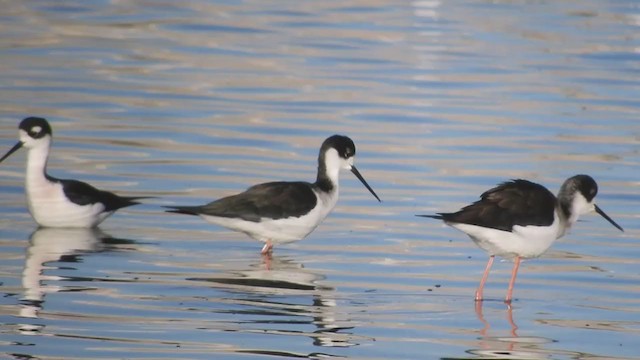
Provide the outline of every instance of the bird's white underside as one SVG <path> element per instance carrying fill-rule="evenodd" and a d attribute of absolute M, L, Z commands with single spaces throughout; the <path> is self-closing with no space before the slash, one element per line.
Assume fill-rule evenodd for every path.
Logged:
<path fill-rule="evenodd" d="M 451 226 L 465 233 L 481 248 L 491 255 L 496 255 L 509 259 L 518 256 L 525 258 L 533 258 L 538 257 L 548 250 L 555 241 L 564 233 L 564 229 L 561 224 L 558 214 L 554 211 L 554 222 L 549 226 L 522 226 L 516 225 L 511 232 L 474 225 L 458 223 L 447 223 Z"/>
<path fill-rule="evenodd" d="M 275 244 L 289 243 L 303 239 L 317 227 L 328 215 L 335 206 L 338 199 L 338 192 L 337 185 L 330 194 L 314 191 L 317 199 L 317 204 L 315 208 L 307 214 L 300 217 L 292 217 L 277 219 L 262 218 L 260 222 L 255 222 L 234 218 L 210 216 L 201 214 L 200 216 L 207 221 L 236 231 L 242 232 L 255 239 L 264 242 L 268 240 Z"/>

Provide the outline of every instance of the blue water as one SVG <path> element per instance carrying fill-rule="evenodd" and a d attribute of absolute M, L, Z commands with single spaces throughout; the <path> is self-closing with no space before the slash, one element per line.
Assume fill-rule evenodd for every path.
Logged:
<path fill-rule="evenodd" d="M 638 226 L 640 127 L 639 3 L 631 1 L 448 1 L 378 2 L 222 1 L 188 0 L 177 3 L 145 2 L 22 1 L 5 3 L 0 20 L 0 148 L 9 149 L 17 140 L 17 123 L 28 115 L 44 116 L 52 122 L 55 140 L 48 170 L 56 177 L 79 179 L 120 194 L 156 196 L 142 205 L 119 211 L 94 231 L 38 229 L 28 213 L 23 192 L 24 150 L 0 164 L 0 357 L 10 359 L 207 359 L 302 358 L 397 359 L 520 358 L 533 359 L 640 358 L 640 288 Z M 622 234 L 597 215 L 587 215 L 541 258 L 522 263 L 511 309 L 502 304 L 511 270 L 509 262 L 496 262 L 484 292 L 488 299 L 478 309 L 472 299 L 487 258 L 463 233 L 413 214 L 457 210 L 497 183 L 519 177 L 535 180 L 556 191 L 567 176 L 588 173 L 599 182 L 598 204 L 626 230 Z M 348 134 L 357 144 L 356 165 L 384 202 L 378 203 L 349 172 L 342 173 L 340 199 L 332 214 L 304 241 L 277 247 L 269 270 L 258 252 L 263 244 L 193 217 L 164 214 L 161 205 L 201 204 L 267 180 L 314 180 L 318 147 L 326 137 L 336 133 Z"/>

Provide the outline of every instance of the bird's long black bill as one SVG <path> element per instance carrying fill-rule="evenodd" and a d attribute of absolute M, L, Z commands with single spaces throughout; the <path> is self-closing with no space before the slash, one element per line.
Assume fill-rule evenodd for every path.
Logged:
<path fill-rule="evenodd" d="M 0 157 L 0 162 L 4 161 L 7 158 L 12 154 L 18 150 L 23 146 L 23 143 L 21 142 L 17 142 L 1 159 Z"/>
<path fill-rule="evenodd" d="M 368 184 L 360 173 L 356 168 L 357 167 L 353 166 L 351 167 L 351 171 L 362 183 L 372 194 L 380 203 L 381 201 L 380 199 L 374 191 Z"/>
<path fill-rule="evenodd" d="M 604 218 L 608 221 L 614 226 L 621 231 L 624 232 L 623 228 L 620 226 L 612 219 L 601 209 L 596 205 L 595 206 L 595 211 Z"/>

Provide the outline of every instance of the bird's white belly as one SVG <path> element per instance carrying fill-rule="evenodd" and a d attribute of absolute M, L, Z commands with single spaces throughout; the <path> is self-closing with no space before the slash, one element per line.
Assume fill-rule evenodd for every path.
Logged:
<path fill-rule="evenodd" d="M 548 250 L 559 236 L 560 232 L 559 220 L 556 214 L 554 222 L 551 226 L 514 226 L 513 231 L 511 232 L 467 224 L 449 224 L 453 227 L 469 235 L 477 245 L 491 255 L 496 255 L 507 258 L 513 258 L 517 256 L 524 258 L 533 258 L 538 257 Z"/>
<path fill-rule="evenodd" d="M 101 222 L 107 217 L 113 212 L 103 212 L 104 206 L 100 203 L 81 206 L 69 201 L 64 194 L 61 184 L 49 181 L 45 179 L 32 181 L 28 179 L 26 185 L 29 210 L 35 220 L 40 226 L 47 227 L 75 227 L 86 228 L 95 226 Z"/>
<path fill-rule="evenodd" d="M 291 217 L 279 219 L 262 218 L 259 222 L 248 221 L 236 218 L 229 218 L 203 215 L 199 215 L 204 219 L 209 222 L 237 231 L 242 232 L 257 240 L 265 242 L 269 240 L 273 243 L 277 244 L 293 242 L 303 239 L 315 229 L 326 217 L 331 212 L 337 201 L 337 191 L 334 196 L 318 196 L 318 204 L 324 204 L 321 206 L 317 206 L 308 213 L 299 217 Z"/>

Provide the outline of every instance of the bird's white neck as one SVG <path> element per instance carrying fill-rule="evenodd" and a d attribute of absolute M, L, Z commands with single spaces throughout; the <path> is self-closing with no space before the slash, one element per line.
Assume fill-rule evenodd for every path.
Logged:
<path fill-rule="evenodd" d="M 572 225 L 578 221 L 580 215 L 588 213 L 593 210 L 593 204 L 588 201 L 582 194 L 578 193 L 570 195 L 561 192 L 558 197 L 558 211 L 561 221 L 561 236 L 565 234 L 572 226 Z"/>
<path fill-rule="evenodd" d="M 327 151 L 325 158 L 325 173 L 327 178 L 331 181 L 333 186 L 337 189 L 339 182 L 339 177 L 342 166 L 342 162 L 336 151 L 333 148 Z"/>
<path fill-rule="evenodd" d="M 48 181 L 46 178 L 46 169 L 50 147 L 48 146 L 41 146 L 29 149 L 27 154 L 26 175 L 26 184 L 27 190 Z"/>

